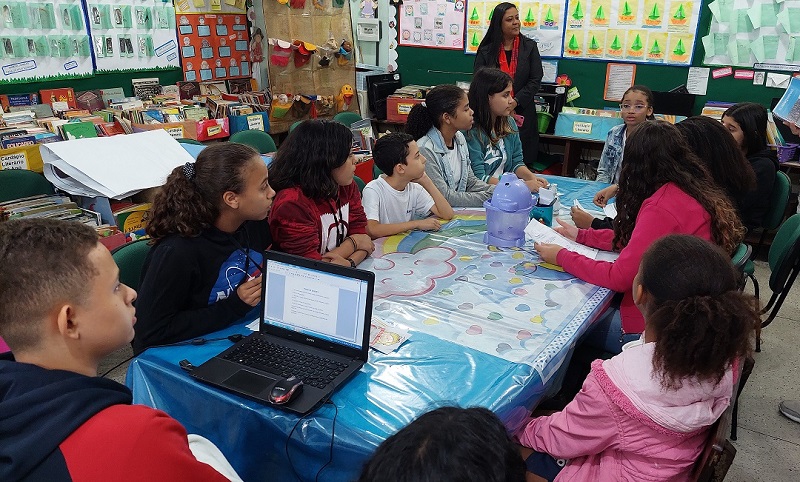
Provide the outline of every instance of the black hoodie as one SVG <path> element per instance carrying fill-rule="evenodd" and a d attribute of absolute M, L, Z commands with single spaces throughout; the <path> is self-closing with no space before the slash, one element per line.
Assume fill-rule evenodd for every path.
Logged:
<path fill-rule="evenodd" d="M 86 421 L 107 407 L 120 404 L 130 405 L 133 399 L 128 388 L 114 381 L 97 377 L 90 377 L 69 371 L 45 369 L 31 364 L 0 360 L 0 481 L 35 480 L 58 481 L 71 479 L 64 457 L 58 446 Z"/>
<path fill-rule="evenodd" d="M 743 224 L 747 227 L 748 231 L 752 231 L 762 226 L 763 220 L 770 208 L 771 195 L 773 190 L 778 166 L 776 154 L 769 149 L 746 156 L 753 168 L 756 178 L 756 188 L 735 201 L 739 209 Z"/>

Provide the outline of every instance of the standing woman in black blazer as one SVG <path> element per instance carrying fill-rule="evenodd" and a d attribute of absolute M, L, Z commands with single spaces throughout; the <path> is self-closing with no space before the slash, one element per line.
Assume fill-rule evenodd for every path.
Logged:
<path fill-rule="evenodd" d="M 499 68 L 510 75 L 513 80 L 513 94 L 517 104 L 515 112 L 524 117 L 524 122 L 519 127 L 519 133 L 522 143 L 524 162 L 529 165 L 537 159 L 539 138 L 534 96 L 538 92 L 543 75 L 542 64 L 536 41 L 520 34 L 520 22 L 518 8 L 511 3 L 503 2 L 494 8 L 490 25 L 478 49 L 474 64 L 475 71 L 482 67 L 492 67 Z"/>

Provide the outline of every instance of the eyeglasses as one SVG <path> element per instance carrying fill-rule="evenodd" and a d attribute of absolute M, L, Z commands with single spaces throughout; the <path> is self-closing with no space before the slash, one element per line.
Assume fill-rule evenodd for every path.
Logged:
<path fill-rule="evenodd" d="M 620 104 L 620 109 L 624 111 L 629 111 L 640 112 L 646 109 L 649 106 L 643 105 L 636 105 L 624 104 Z"/>

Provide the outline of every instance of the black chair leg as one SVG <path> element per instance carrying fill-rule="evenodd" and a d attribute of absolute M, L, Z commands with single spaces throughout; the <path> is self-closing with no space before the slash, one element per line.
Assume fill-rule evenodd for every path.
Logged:
<path fill-rule="evenodd" d="M 743 389 L 751 374 L 755 364 L 755 361 L 752 357 L 748 356 L 744 361 L 736 395 L 732 412 L 731 429 L 731 440 L 737 440 L 738 415 L 739 399 Z"/>

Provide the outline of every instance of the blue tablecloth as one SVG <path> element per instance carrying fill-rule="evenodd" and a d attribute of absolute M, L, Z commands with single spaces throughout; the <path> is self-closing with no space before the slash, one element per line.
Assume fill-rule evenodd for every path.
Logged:
<path fill-rule="evenodd" d="M 181 147 L 183 147 L 190 155 L 196 159 L 200 152 L 208 146 L 204 145 L 199 145 L 195 144 L 181 143 Z M 264 160 L 267 165 L 271 163 L 274 153 L 270 153 L 268 154 L 262 154 L 261 156 Z"/>
<path fill-rule="evenodd" d="M 582 282 L 552 266 L 544 266 L 529 247 L 500 250 L 482 244 L 486 215 L 479 210 L 458 210 L 456 218 L 437 233 L 411 232 L 378 240 L 374 257 L 360 266 L 377 272 L 374 316 L 409 327 L 411 337 L 395 352 L 385 355 L 371 349 L 369 363 L 332 396 L 332 403 L 303 418 L 200 384 L 178 368 L 178 361 L 187 359 L 196 366 L 231 345 L 228 341 L 214 341 L 202 346 L 178 346 L 148 350 L 131 363 L 126 381 L 134 393 L 134 402 L 160 408 L 182 422 L 190 433 L 201 434 L 216 443 L 245 480 L 295 480 L 294 471 L 304 480 L 312 480 L 333 451 L 333 459 L 320 476 L 320 480 L 355 480 L 361 467 L 380 442 L 420 414 L 441 405 L 484 406 L 496 412 L 511 429 L 519 425 L 547 391 L 555 388 L 576 341 L 611 299 L 610 291 Z M 588 207 L 600 184 L 574 179 L 550 177 L 564 194 L 561 202 L 569 206 L 575 197 Z M 206 338 L 248 332 L 241 324 Z"/>

